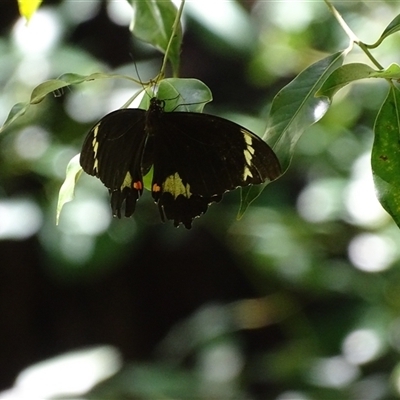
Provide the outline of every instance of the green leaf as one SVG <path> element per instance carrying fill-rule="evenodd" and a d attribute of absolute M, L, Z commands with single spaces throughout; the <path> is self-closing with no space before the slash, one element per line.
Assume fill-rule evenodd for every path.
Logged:
<path fill-rule="evenodd" d="M 149 191 L 153 190 L 152 189 L 152 183 L 154 170 L 153 166 L 152 166 L 149 171 L 144 177 L 143 175 L 143 184 L 145 189 Z"/>
<path fill-rule="evenodd" d="M 346 52 L 338 52 L 319 61 L 313 64 L 300 73 L 297 77 L 281 90 L 274 98 L 270 111 L 267 123 L 267 128 L 264 137 L 266 141 L 273 149 L 277 155 L 281 165 L 283 173 L 287 170 L 294 152 L 295 145 L 303 133 L 307 128 L 321 119 L 328 109 L 330 104 L 329 99 L 325 97 L 316 97 L 317 92 L 328 77 L 335 70 L 342 64 L 345 53 Z M 261 193 L 269 182 L 267 182 L 262 185 L 249 186 L 242 189 L 241 205 L 237 218 L 241 218 L 247 208 Z"/>
<path fill-rule="evenodd" d="M 24 114 L 27 110 L 28 109 L 30 104 L 27 102 L 25 103 L 18 103 L 13 106 L 2 127 L 0 127 L 0 133 L 18 118 Z"/>
<path fill-rule="evenodd" d="M 29 102 L 23 103 L 18 103 L 13 106 L 6 120 L 0 129 L 0 133 L 5 129 L 13 122 L 27 111 L 30 106 L 40 103 L 48 95 L 70 85 L 101 79 L 113 79 L 117 78 L 122 79 L 126 79 L 139 84 L 140 82 L 128 76 L 117 74 L 95 73 L 86 76 L 72 73 L 63 74 L 59 79 L 54 79 L 43 82 L 34 88 L 31 94 Z"/>
<path fill-rule="evenodd" d="M 392 217 L 400 228 L 400 128 L 400 90 L 391 84 L 389 92 L 376 118 L 374 130 L 375 136 L 373 145 L 371 162 L 374 180 L 378 198 L 384 208 Z"/>
<path fill-rule="evenodd" d="M 79 162 L 80 154 L 78 154 L 72 158 L 68 164 L 66 171 L 66 178 L 60 189 L 59 194 L 57 206 L 56 220 L 56 224 L 58 225 L 61 212 L 64 205 L 69 202 L 73 200 L 74 196 L 75 187 L 78 180 L 83 170 L 82 169 Z"/>
<path fill-rule="evenodd" d="M 330 104 L 328 98 L 316 97 L 317 92 L 327 78 L 335 70 L 342 64 L 344 56 L 341 51 L 315 63 L 303 71 L 291 82 L 278 93 L 274 99 L 271 108 L 266 132 L 264 136 L 266 140 L 273 148 L 277 154 L 284 172 L 287 169 L 294 153 L 295 146 L 302 134 L 307 128 L 321 119 L 328 109 Z"/>
<path fill-rule="evenodd" d="M 385 29 L 381 35 L 377 42 L 372 45 L 366 46 L 369 48 L 375 48 L 379 46 L 381 42 L 389 36 L 399 31 L 400 29 L 400 15 L 397 15 L 389 24 Z"/>
<path fill-rule="evenodd" d="M 202 112 L 206 104 L 212 100 L 212 94 L 210 89 L 202 81 L 191 78 L 168 78 L 162 80 L 156 90 L 156 93 L 151 94 L 147 93 L 142 99 L 139 108 L 148 109 L 150 105 L 150 99 L 154 96 L 161 100 L 165 101 L 165 106 L 164 111 L 169 112 L 175 111 Z"/>
<path fill-rule="evenodd" d="M 326 79 L 321 88 L 317 91 L 316 96 L 325 96 L 332 100 L 333 96 L 342 88 L 348 84 L 354 81 L 367 78 L 375 77 L 376 71 L 369 66 L 365 64 L 361 63 L 350 63 L 342 66 L 333 71 L 331 75 Z"/>
<path fill-rule="evenodd" d="M 111 79 L 120 78 L 130 80 L 136 83 L 141 83 L 136 80 L 128 76 L 118 74 L 114 74 L 100 73 L 96 72 L 86 76 L 77 74 L 69 73 L 64 74 L 58 79 L 54 79 L 46 81 L 40 84 L 34 88 L 31 95 L 30 104 L 36 104 L 42 101 L 45 97 L 47 95 L 64 87 L 75 84 L 79 84 L 84 82 L 97 80 L 100 79 Z"/>
<path fill-rule="evenodd" d="M 399 80 L 400 78 L 400 66 L 397 64 L 393 63 L 386 69 L 378 71 L 373 71 L 375 72 L 371 74 L 371 77 L 379 78 L 392 79 Z"/>
<path fill-rule="evenodd" d="M 70 85 L 70 84 L 62 80 L 56 79 L 52 79 L 54 80 L 49 80 L 42 83 L 33 89 L 32 94 L 31 92 L 30 104 L 37 104 L 41 102 L 48 94 Z"/>
<path fill-rule="evenodd" d="M 96 72 L 89 75 L 83 75 L 72 73 L 66 73 L 62 75 L 59 79 L 70 84 L 77 84 L 89 81 L 97 80 L 102 79 L 124 79 L 129 80 L 140 85 L 142 85 L 140 81 L 130 76 L 118 74 L 112 74 L 100 72 Z"/>
<path fill-rule="evenodd" d="M 135 0 L 130 0 L 133 10 L 133 18 L 131 26 L 132 33 L 138 38 L 154 46 L 164 53 L 166 52 L 173 30 L 173 27 L 177 13 L 177 9 L 170 0 L 155 0 L 151 1 Z M 168 55 L 173 68 L 174 76 L 178 73 L 180 57 L 180 50 L 182 39 L 182 30 L 180 24 L 178 31 L 172 42 Z"/>
<path fill-rule="evenodd" d="M 155 97 L 153 95 L 149 95 L 145 89 L 144 93 L 145 92 L 142 98 L 138 107 L 138 108 L 146 110 L 148 109 L 150 105 L 150 101 L 151 97 Z"/>
<path fill-rule="evenodd" d="M 157 98 L 164 100 L 166 102 L 165 107 L 166 112 L 177 110 L 178 111 L 202 112 L 206 103 L 212 101 L 212 94 L 210 89 L 204 83 L 199 80 L 190 78 L 185 79 L 177 78 L 169 78 L 161 81 L 157 93 Z"/>

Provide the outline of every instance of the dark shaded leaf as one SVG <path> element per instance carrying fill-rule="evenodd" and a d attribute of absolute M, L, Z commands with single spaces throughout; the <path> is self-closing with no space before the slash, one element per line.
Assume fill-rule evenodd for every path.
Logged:
<path fill-rule="evenodd" d="M 384 208 L 392 217 L 400 228 L 400 129 L 400 90 L 391 84 L 388 95 L 383 104 L 377 116 L 374 129 L 375 136 L 374 140 L 371 160 L 374 179 L 378 198 Z"/>

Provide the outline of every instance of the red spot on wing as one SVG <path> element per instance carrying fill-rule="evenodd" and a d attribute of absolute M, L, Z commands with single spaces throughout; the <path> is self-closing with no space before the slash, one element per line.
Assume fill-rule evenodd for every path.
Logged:
<path fill-rule="evenodd" d="M 132 186 L 133 186 L 133 188 L 137 190 L 141 190 L 143 189 L 143 185 L 141 181 L 138 181 L 134 182 Z"/>

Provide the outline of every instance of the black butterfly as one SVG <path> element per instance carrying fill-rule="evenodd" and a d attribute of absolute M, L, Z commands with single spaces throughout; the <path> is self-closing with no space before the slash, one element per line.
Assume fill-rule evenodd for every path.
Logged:
<path fill-rule="evenodd" d="M 105 116 L 92 128 L 85 139 L 79 161 L 84 171 L 99 178 L 109 190 L 111 194 L 111 207 L 114 216 L 121 217 L 121 208 L 127 218 L 134 213 L 137 200 L 143 192 L 143 177 L 153 165 L 152 195 L 159 208 L 162 221 L 173 220 L 176 227 L 181 223 L 189 229 L 194 218 L 206 212 L 209 204 L 220 201 L 224 192 L 252 184 L 260 184 L 267 180 L 274 180 L 280 175 L 281 170 L 279 162 L 275 154 L 267 144 L 257 136 L 241 126 L 222 118 L 201 113 L 187 112 L 164 112 L 164 101 L 156 98 L 151 98 L 149 110 L 135 109 L 120 109 Z"/>

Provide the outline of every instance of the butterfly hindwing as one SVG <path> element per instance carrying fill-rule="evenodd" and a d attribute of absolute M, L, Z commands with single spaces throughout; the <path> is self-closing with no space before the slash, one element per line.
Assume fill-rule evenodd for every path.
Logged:
<path fill-rule="evenodd" d="M 155 200 L 159 206 L 162 219 L 172 219 L 177 227 L 181 223 L 190 228 L 192 220 L 205 212 L 210 203 L 220 201 L 223 193 L 241 186 L 261 183 L 268 179 L 272 180 L 280 175 L 280 165 L 274 153 L 266 143 L 245 128 L 225 119 L 201 113 L 175 112 L 162 114 L 157 122 L 155 139 L 154 170 L 152 192 Z"/>
<path fill-rule="evenodd" d="M 86 138 L 81 151 L 80 162 L 84 171 L 99 178 L 111 193 L 111 204 L 114 215 L 121 217 L 121 205 L 125 202 L 125 216 L 131 216 L 135 209 L 136 201 L 143 191 L 142 166 L 142 158 L 146 141 L 145 122 L 146 111 L 139 109 L 121 109 L 108 114 L 93 127 Z"/>

